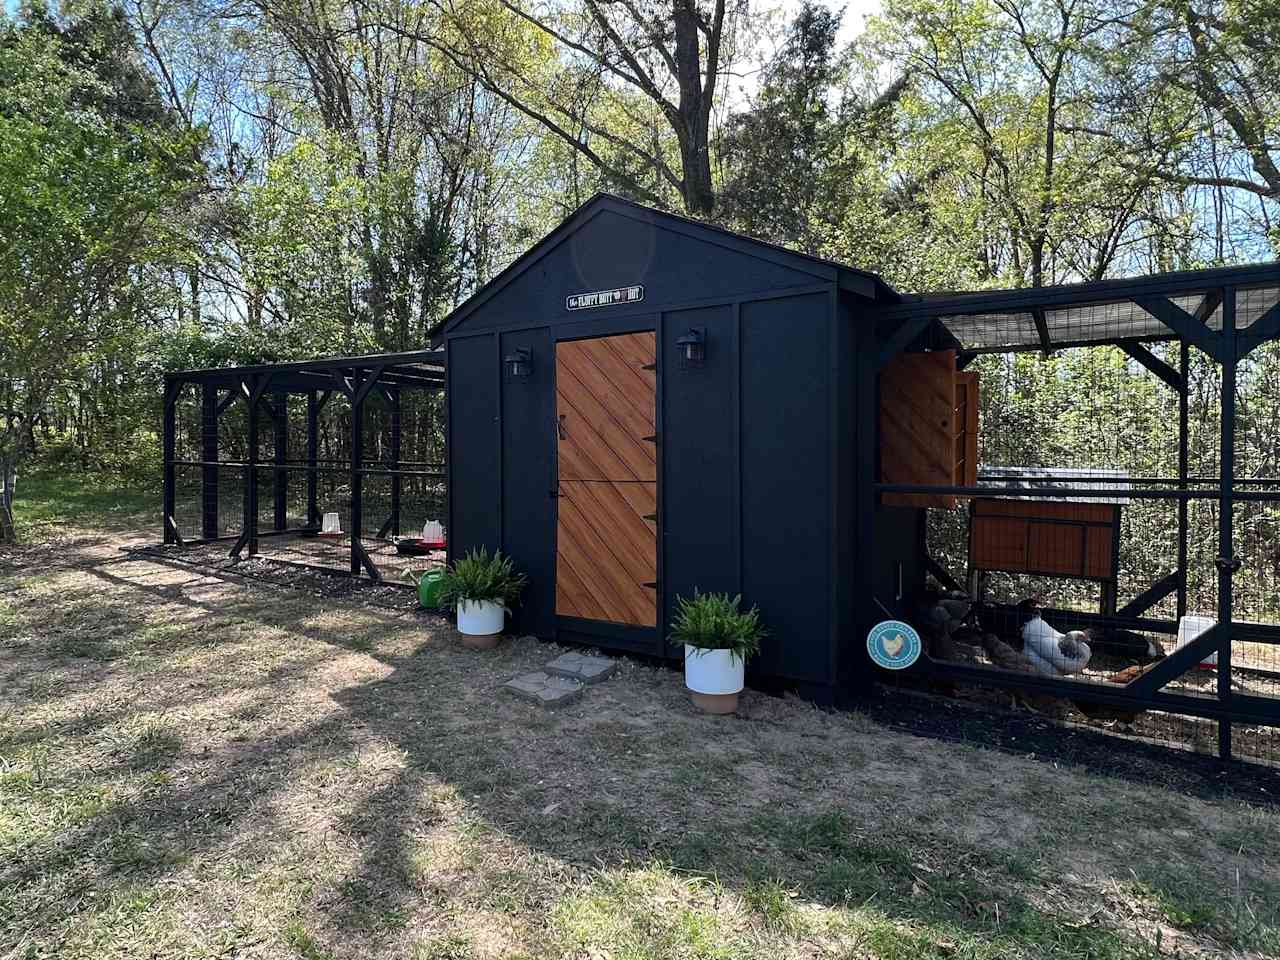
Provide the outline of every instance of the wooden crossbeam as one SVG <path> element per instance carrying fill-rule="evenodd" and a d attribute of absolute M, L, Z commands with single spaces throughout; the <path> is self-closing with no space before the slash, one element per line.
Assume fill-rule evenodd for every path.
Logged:
<path fill-rule="evenodd" d="M 353 536 L 352 541 L 352 552 L 358 558 L 359 564 L 363 567 L 369 578 L 375 581 L 381 581 L 382 577 L 378 569 L 373 563 L 371 559 L 363 547 L 358 538 Z"/>
<path fill-rule="evenodd" d="M 1133 302 L 1154 317 L 1184 340 L 1197 347 L 1213 359 L 1221 362 L 1224 356 L 1223 337 L 1218 333 L 1211 330 L 1203 320 L 1187 312 L 1170 300 L 1163 297 L 1151 296 L 1134 296 Z"/>
<path fill-rule="evenodd" d="M 387 516 L 387 518 L 380 527 L 374 539 L 383 539 L 391 529 L 395 519 L 394 514 Z"/>
<path fill-rule="evenodd" d="M 1249 328 L 1241 333 L 1242 341 L 1240 355 L 1244 356 L 1257 347 L 1266 342 L 1280 337 L 1280 302 L 1261 315 Z"/>
<path fill-rule="evenodd" d="M 937 320 L 937 316 L 926 315 L 904 319 L 900 324 L 888 337 L 877 358 L 877 369 L 882 369 L 904 350 L 932 323 Z"/>
<path fill-rule="evenodd" d="M 1124 686 L 1124 690 L 1136 696 L 1148 696 L 1154 694 L 1167 684 L 1192 669 L 1199 663 L 1217 651 L 1223 628 L 1221 624 L 1216 624 L 1199 636 Z"/>
<path fill-rule="evenodd" d="M 1035 307 L 1030 311 L 1040 340 L 1043 356 L 1047 358 L 1053 353 L 1053 346 L 1050 339 L 1044 307 Z"/>
<path fill-rule="evenodd" d="M 249 539 L 250 533 L 247 529 L 238 537 L 229 552 L 229 557 L 238 559 Z"/>
<path fill-rule="evenodd" d="M 218 402 L 214 412 L 215 419 L 220 418 L 221 414 L 230 406 L 240 398 L 240 392 L 231 388 L 225 398 Z"/>
<path fill-rule="evenodd" d="M 1150 371 L 1180 394 L 1186 390 L 1186 383 L 1180 372 L 1162 360 L 1145 347 L 1140 344 L 1132 342 L 1118 343 L 1119 348 L 1131 358 Z"/>
<path fill-rule="evenodd" d="M 1118 617 L 1138 617 L 1143 615 L 1153 606 L 1177 590 L 1181 581 L 1180 573 L 1175 572 L 1166 576 L 1152 585 L 1128 603 L 1116 613 Z"/>
<path fill-rule="evenodd" d="M 935 579 L 947 589 L 955 591 L 962 591 L 961 587 L 951 574 L 931 555 L 927 553 L 924 556 L 927 571 L 933 575 Z"/>
<path fill-rule="evenodd" d="M 179 547 L 185 546 L 185 542 L 182 536 L 174 518 L 172 515 L 166 515 L 165 519 L 174 540 Z"/>

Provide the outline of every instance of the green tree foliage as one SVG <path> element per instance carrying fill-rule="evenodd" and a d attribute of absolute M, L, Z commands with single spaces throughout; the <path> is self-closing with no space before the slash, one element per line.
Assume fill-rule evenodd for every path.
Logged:
<path fill-rule="evenodd" d="M 76 416 L 91 416 L 99 404 L 111 405 L 141 378 L 137 341 L 158 319 L 166 297 L 157 283 L 157 272 L 185 255 L 182 239 L 171 227 L 171 218 L 200 187 L 199 137 L 172 124 L 147 75 L 133 57 L 132 36 L 120 18 L 98 12 L 65 29 L 44 13 L 34 13 L 20 22 L 6 24 L 0 39 L 0 281 L 0 464 L 5 491 L 12 491 L 18 464 L 35 449 L 37 429 L 55 399 Z M 13 535 L 8 495 L 0 506 L 0 537 Z M 125 413 L 107 408 L 111 418 Z"/>
<path fill-rule="evenodd" d="M 843 102 L 832 104 L 833 94 L 840 89 L 844 67 L 836 55 L 836 35 L 842 15 L 807 1 L 799 11 L 781 47 L 764 69 L 760 91 L 750 109 L 730 116 L 719 145 L 725 174 L 720 213 L 725 220 L 753 235 L 776 242 L 793 243 L 813 252 L 818 242 L 813 229 L 831 219 L 832 207 L 840 204 L 848 191 L 840 185 L 851 174 L 848 148 L 856 137 L 850 121 L 853 110 Z"/>
<path fill-rule="evenodd" d="M 64 454 L 83 468 L 154 470 L 159 370 L 425 346 L 443 316 L 597 190 L 613 191 L 875 271 L 906 291 L 1052 283 L 1274 257 L 1277 243 L 1277 0 L 978 0 L 889 0 L 852 43 L 841 47 L 838 14 L 813 3 L 782 13 L 729 0 L 669 4 L 569 2 L 538 6 L 518 0 L 123 0 L 122 14 L 88 3 L 5 22 L 0 56 L 3 231 L 0 385 L 7 457 Z M 1133 434 L 1119 453 L 1165 444 L 1169 398 L 1138 391 L 1136 367 L 1102 350 L 1090 365 L 1067 358 L 981 361 L 990 417 L 1004 443 L 988 460 L 1065 458 L 1072 442 L 1101 465 L 1115 445 L 1093 427 L 1110 416 Z M 1261 464 L 1269 406 L 1249 395 L 1247 437 Z M 1087 402 L 1067 403 L 1085 382 Z"/>

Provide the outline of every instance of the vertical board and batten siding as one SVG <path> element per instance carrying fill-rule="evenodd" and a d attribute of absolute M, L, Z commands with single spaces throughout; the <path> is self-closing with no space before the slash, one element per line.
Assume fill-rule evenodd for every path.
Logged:
<path fill-rule="evenodd" d="M 555 628 L 554 608 L 545 585 L 554 574 L 555 558 L 554 547 L 555 519 L 550 492 L 555 489 L 553 374 L 550 363 L 535 364 L 529 377 L 513 379 L 502 373 L 501 546 L 527 575 L 531 584 L 515 613 L 515 625 L 525 633 L 546 634 Z M 500 358 L 519 348 L 530 349 L 535 357 L 550 358 L 552 343 L 549 329 L 502 333 Z"/>
<path fill-rule="evenodd" d="M 738 308 L 730 303 L 719 306 L 666 312 L 662 345 L 664 433 L 662 438 L 664 507 L 663 547 L 664 555 L 664 623 L 671 623 L 678 595 L 691 595 L 694 590 L 738 593 L 741 589 L 741 539 L 738 455 L 739 379 L 737 375 Z M 691 327 L 705 329 L 708 342 L 707 366 L 694 370 L 682 370 L 675 341 Z"/>
<path fill-rule="evenodd" d="M 500 479 L 503 453 L 499 425 L 499 392 L 500 358 L 498 339 L 494 334 L 452 338 L 448 343 L 447 363 L 448 421 L 449 441 L 465 458 L 464 469 L 460 471 L 453 448 L 448 450 L 450 532 L 449 541 L 451 556 L 460 556 L 473 547 L 492 546 L 502 541 Z"/>
<path fill-rule="evenodd" d="M 762 674 L 809 682 L 829 683 L 831 642 L 831 460 L 832 450 L 829 294 L 743 303 L 742 307 L 740 353 L 741 385 L 742 593 L 758 606 L 771 631 L 754 666 Z"/>

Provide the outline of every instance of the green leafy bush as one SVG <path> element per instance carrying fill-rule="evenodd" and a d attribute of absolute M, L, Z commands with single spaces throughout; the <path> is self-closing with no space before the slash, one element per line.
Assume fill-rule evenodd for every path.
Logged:
<path fill-rule="evenodd" d="M 677 599 L 677 607 L 669 639 L 674 644 L 683 644 L 703 649 L 727 649 L 744 662 L 758 653 L 761 640 L 768 635 L 760 620 L 758 608 L 753 606 L 749 611 L 740 610 L 741 596 L 730 597 L 727 593 L 701 593 L 695 589 L 693 598 L 681 597 Z"/>
<path fill-rule="evenodd" d="M 516 572 L 512 559 L 498 550 L 491 557 L 486 548 L 481 547 L 470 551 L 447 568 L 442 579 L 438 603 L 441 608 L 456 608 L 459 601 L 489 601 L 497 603 L 508 609 L 517 602 L 527 581 L 526 575 Z"/>

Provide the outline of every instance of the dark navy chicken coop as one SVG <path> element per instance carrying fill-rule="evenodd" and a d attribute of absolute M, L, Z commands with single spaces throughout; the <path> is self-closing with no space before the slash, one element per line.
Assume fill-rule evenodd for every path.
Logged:
<path fill-rule="evenodd" d="M 655 656 L 670 653 L 664 637 L 676 597 L 698 590 L 739 592 L 761 608 L 772 633 L 754 667 L 756 678 L 793 684 L 818 698 L 831 700 L 839 677 L 852 685 L 867 676 L 856 638 L 871 611 L 859 586 L 869 575 L 888 590 L 897 569 L 858 555 L 859 526 L 872 518 L 858 507 L 858 462 L 873 449 L 873 438 L 859 430 L 856 363 L 874 307 L 897 297 L 875 276 L 602 195 L 592 200 L 452 316 L 443 330 L 446 348 L 451 550 L 455 556 L 473 546 L 502 547 L 529 573 L 530 583 L 519 613 L 521 630 Z"/>
<path fill-rule="evenodd" d="M 444 521 L 452 558 L 474 547 L 502 548 L 530 577 L 513 625 L 541 637 L 654 656 L 674 656 L 665 638 L 678 596 L 725 590 L 759 607 L 770 634 L 747 676 L 755 687 L 794 689 L 819 702 L 850 701 L 886 674 L 868 656 L 868 631 L 892 619 L 918 626 L 924 655 L 902 676 L 931 695 L 974 689 L 1064 717 L 1232 756 L 1234 730 L 1256 758 L 1280 760 L 1280 552 L 1280 437 L 1269 447 L 1249 403 L 1280 381 L 1280 266 L 1267 264 L 1026 289 L 918 296 L 898 293 L 877 276 L 599 194 L 447 318 L 435 353 L 316 361 L 296 368 L 195 371 L 170 376 L 170 399 L 186 384 L 204 384 L 214 414 L 243 394 L 252 426 L 264 390 L 330 388 L 350 400 L 351 571 L 378 576 L 365 542 L 400 528 L 400 480 L 411 471 L 399 445 L 400 391 L 444 384 Z M 1009 381 L 1012 359 L 1044 358 L 1046 390 L 1086 370 L 1056 360 L 1104 350 L 1110 384 L 1138 384 L 1153 416 L 1138 434 L 1123 420 L 1090 424 L 1088 384 L 1070 380 L 1074 408 L 1022 415 L 983 390 Z M 392 404 L 382 471 L 393 475 L 387 518 L 372 539 L 362 527 L 361 479 L 371 474 L 359 412 L 382 395 Z M 1008 444 L 1030 416 L 1073 416 L 1098 443 L 1076 450 Z M 173 502 L 172 410 L 168 411 L 166 537 L 177 539 Z M 243 543 L 256 550 L 257 482 L 245 487 Z M 216 425 L 205 429 L 205 504 L 218 470 Z M 249 445 L 249 476 L 259 463 L 256 441 Z M 312 440 L 307 470 L 320 470 Z"/>

